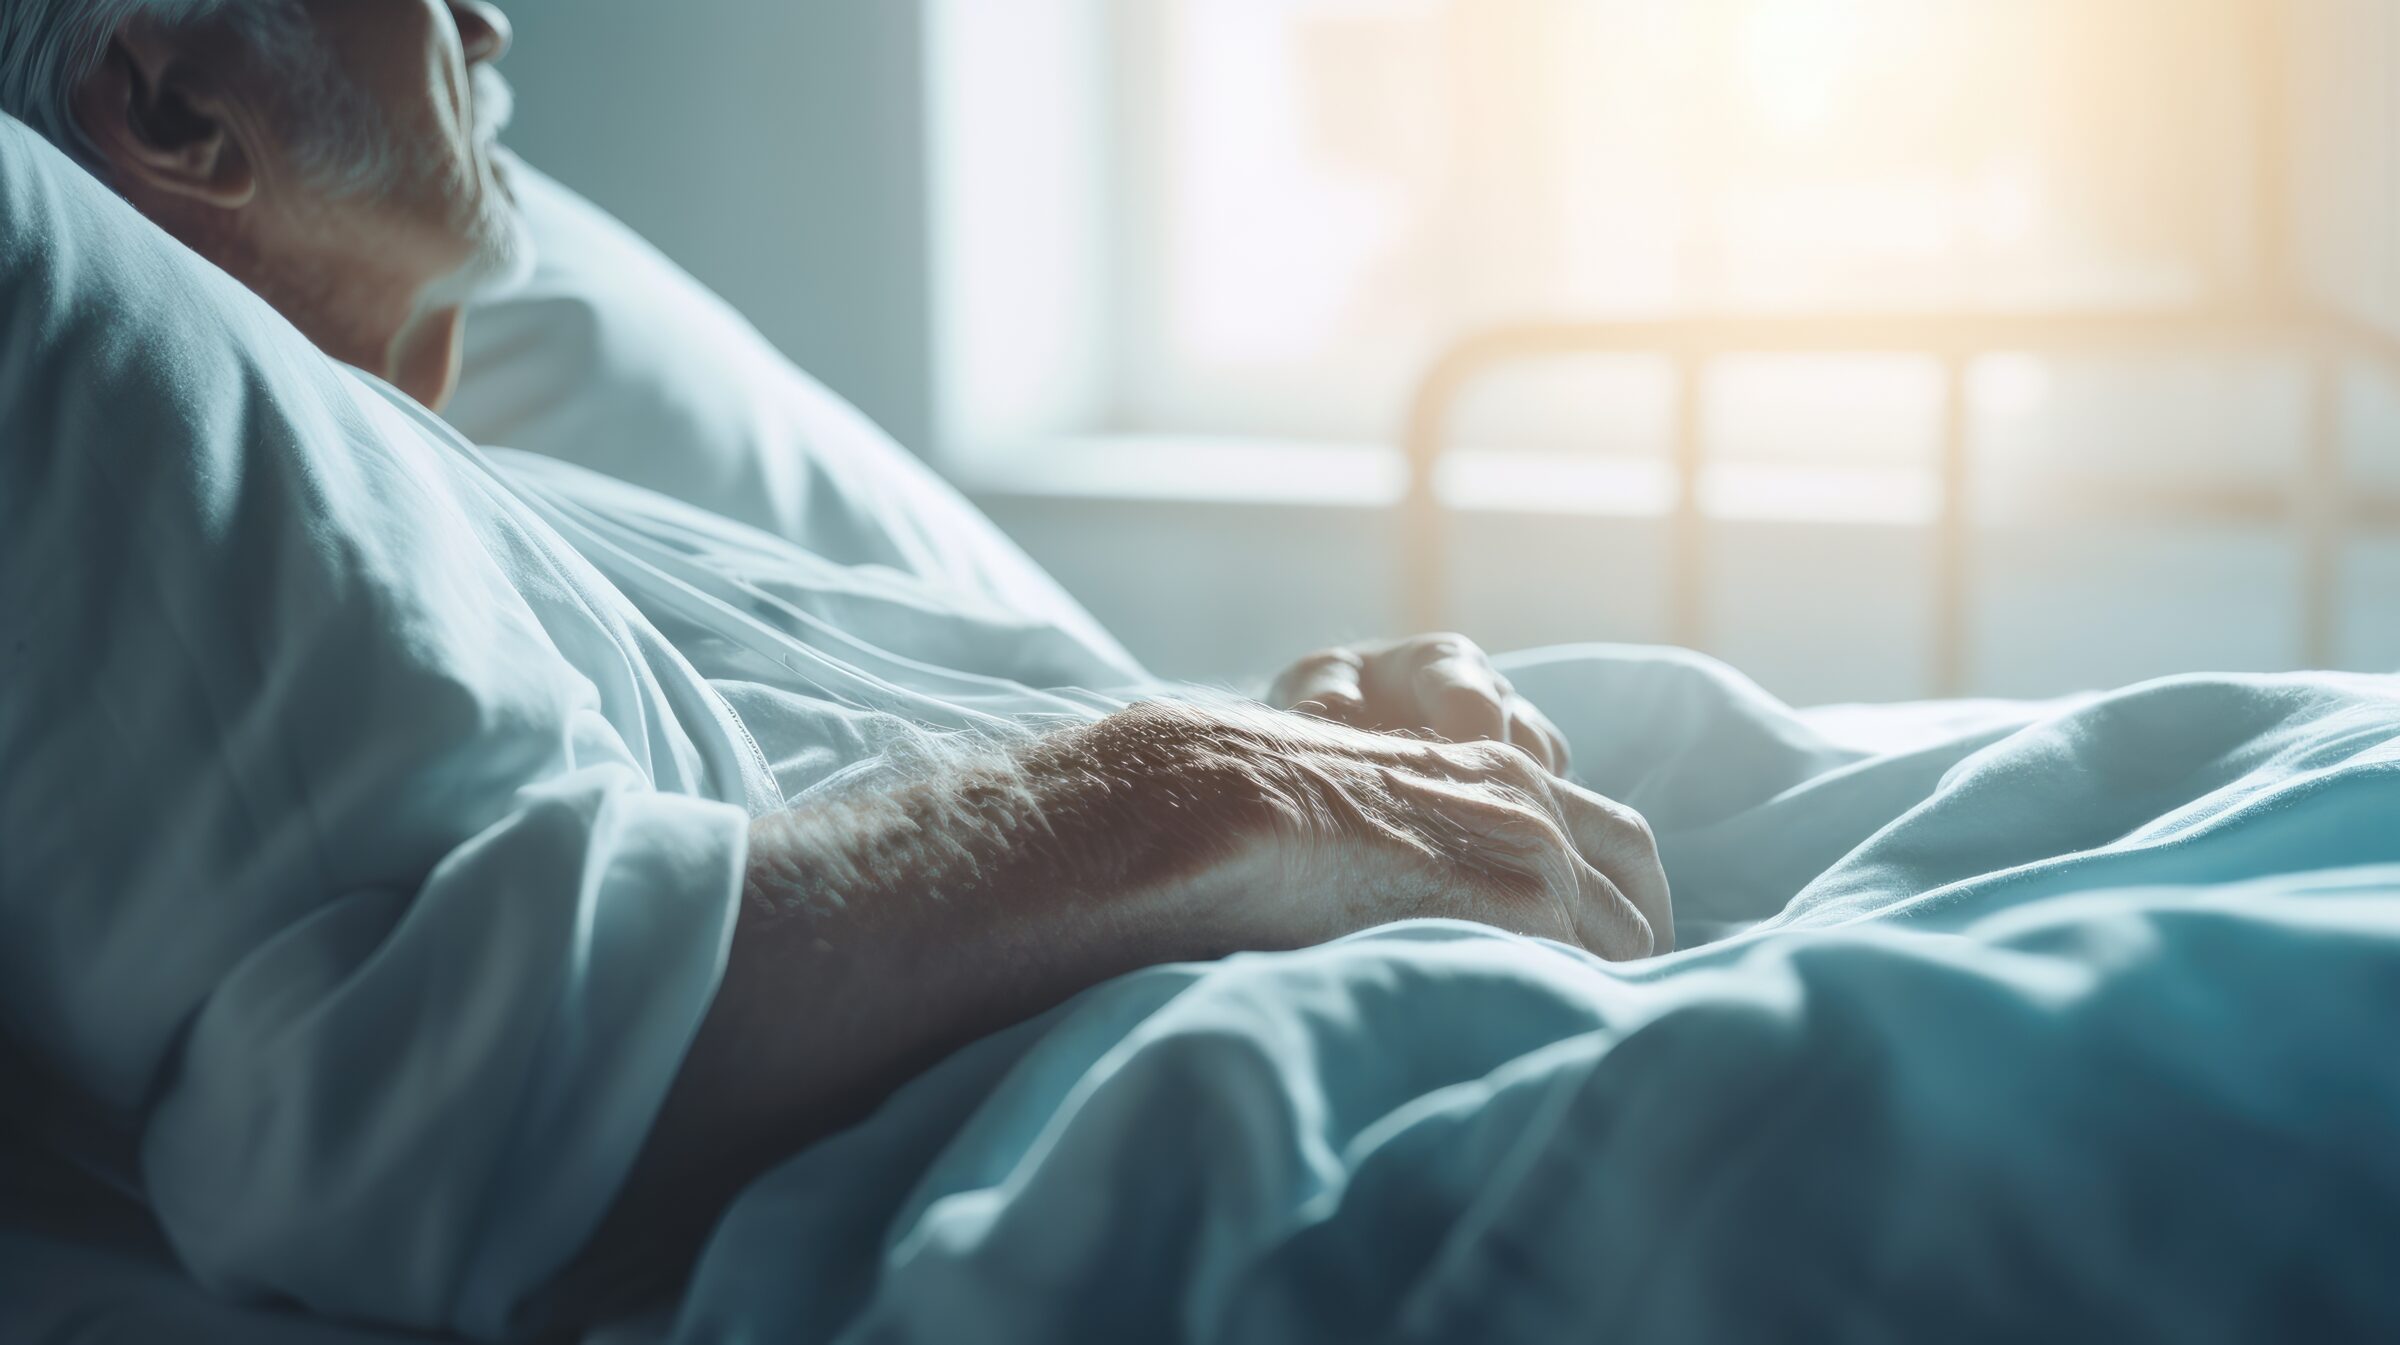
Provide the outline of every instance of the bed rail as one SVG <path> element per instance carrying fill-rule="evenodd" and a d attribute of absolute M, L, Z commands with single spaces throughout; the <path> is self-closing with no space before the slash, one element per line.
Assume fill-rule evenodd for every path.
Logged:
<path fill-rule="evenodd" d="M 1673 492 L 1664 578 L 1672 641 L 1699 649 L 1708 644 L 1708 527 L 1700 486 L 1709 464 L 1702 394 L 1710 364 L 1729 355 L 1894 354 L 1935 357 L 1943 367 L 1944 407 L 1937 455 L 1938 505 L 1930 530 L 1932 689 L 1945 697 L 1966 691 L 1973 617 L 1974 468 L 1968 375 L 1976 360 L 1998 354 L 2205 353 L 2211 350 L 2287 349 L 2305 359 L 2310 385 L 2303 463 L 2288 485 L 2202 500 L 2166 481 L 2118 500 L 2156 514 L 2220 516 L 2228 510 L 2288 521 L 2303 548 L 2301 600 L 2305 659 L 2316 667 L 2333 662 L 2342 544 L 2355 528 L 2400 526 L 2400 500 L 2359 498 L 2344 489 L 2339 396 L 2343 370 L 2357 363 L 2400 377 L 2400 338 L 2355 320 L 2326 314 L 2179 310 L 2173 312 L 1702 318 L 1520 324 L 1489 329 L 1460 341 L 1439 358 L 1416 387 L 1405 437 L 1408 471 L 1401 562 L 1412 629 L 1432 630 L 1450 624 L 1451 536 L 1436 484 L 1458 398 L 1477 379 L 1516 361 L 1575 354 L 1664 355 L 1674 369 Z"/>

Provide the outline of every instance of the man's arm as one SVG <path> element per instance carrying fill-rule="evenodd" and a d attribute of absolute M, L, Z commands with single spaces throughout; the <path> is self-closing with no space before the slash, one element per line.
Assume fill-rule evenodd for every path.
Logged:
<path fill-rule="evenodd" d="M 1673 942 L 1666 890 L 1646 828 L 1631 812 L 1555 779 L 1519 751 L 1494 744 L 1455 746 L 1380 736 L 1288 715 L 1155 704 L 917 776 L 883 792 L 840 797 L 754 823 L 743 910 L 722 985 L 605 1233 L 595 1244 L 683 1242 L 757 1170 L 863 1115 L 905 1080 L 969 1041 L 1047 1009 L 1082 989 L 1144 965 L 1306 945 L 1407 916 L 1456 916 L 1582 944 L 1610 957 L 1641 956 Z"/>

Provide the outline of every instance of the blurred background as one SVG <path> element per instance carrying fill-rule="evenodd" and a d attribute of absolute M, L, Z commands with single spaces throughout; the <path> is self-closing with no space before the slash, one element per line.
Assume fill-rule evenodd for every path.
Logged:
<path fill-rule="evenodd" d="M 1162 674 L 1252 679 L 1329 640 L 1442 625 L 1498 649 L 1585 639 L 1695 643 L 1796 702 L 2052 692 L 2201 668 L 2400 667 L 2400 11 L 2394 0 L 806 0 L 514 0 L 518 152 L 625 218 L 972 495 Z"/>

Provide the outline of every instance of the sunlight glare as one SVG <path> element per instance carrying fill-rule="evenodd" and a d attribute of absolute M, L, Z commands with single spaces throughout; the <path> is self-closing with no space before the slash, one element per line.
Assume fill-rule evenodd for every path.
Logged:
<path fill-rule="evenodd" d="M 1873 30 L 1862 12 L 1861 0 L 1767 0 L 1753 10 L 1744 30 L 1743 55 L 1751 94 L 1774 127 L 1788 133 L 1820 132 L 1830 121 L 1841 86 L 1857 65 L 1860 46 Z"/>

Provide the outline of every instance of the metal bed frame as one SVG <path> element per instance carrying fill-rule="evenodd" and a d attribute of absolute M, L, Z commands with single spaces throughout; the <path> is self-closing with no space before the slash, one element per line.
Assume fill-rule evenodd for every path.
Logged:
<path fill-rule="evenodd" d="M 1972 555 L 1977 515 L 1968 375 L 1976 360 L 1997 354 L 2188 353 L 2280 349 L 2305 359 L 2310 385 L 2304 458 L 2289 484 L 2230 494 L 2177 489 L 2171 482 L 2120 493 L 2114 502 L 2153 517 L 2278 520 L 2293 529 L 2304 556 L 2300 596 L 2305 659 L 2320 668 L 2334 661 L 2342 544 L 2360 529 L 2400 527 L 2400 497 L 2373 498 L 2347 489 L 2339 402 L 2344 371 L 2357 364 L 2400 378 L 2400 338 L 2357 320 L 2315 311 L 2180 310 L 2144 313 L 2016 313 L 1816 317 L 1790 316 L 1533 323 L 1492 328 L 1457 343 L 1433 365 L 1415 390 L 1405 440 L 1408 473 L 1401 534 L 1402 568 L 1412 629 L 1431 630 L 1449 625 L 1450 521 L 1436 491 L 1437 468 L 1450 450 L 1455 407 L 1466 387 L 1499 367 L 1525 360 L 1580 354 L 1664 356 L 1672 363 L 1676 393 L 1665 583 L 1672 641 L 1704 648 L 1709 634 L 1708 530 L 1700 486 L 1709 464 L 1702 394 L 1710 365 L 1728 355 L 1891 354 L 1935 357 L 1943 369 L 1944 405 L 1937 458 L 1938 505 L 1929 538 L 1932 579 L 1932 688 L 1937 695 L 1957 696 L 1967 689 L 1975 594 Z"/>

